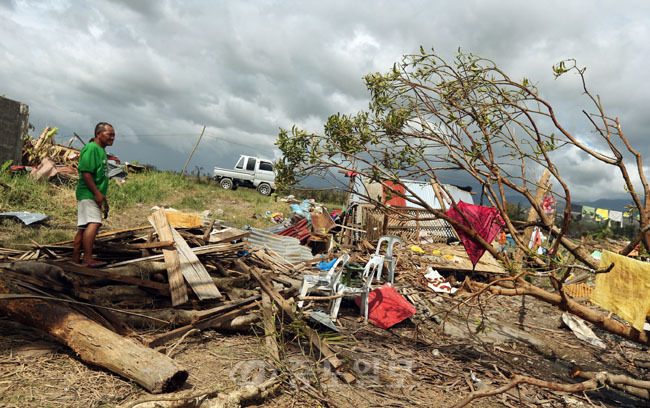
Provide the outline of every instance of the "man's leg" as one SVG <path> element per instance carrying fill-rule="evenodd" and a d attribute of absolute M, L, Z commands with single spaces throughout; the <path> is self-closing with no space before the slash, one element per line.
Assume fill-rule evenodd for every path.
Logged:
<path fill-rule="evenodd" d="M 97 223 L 88 223 L 87 227 L 83 232 L 83 237 L 82 242 L 84 254 L 82 265 L 88 265 L 93 263 L 92 253 L 97 232 L 101 224 Z"/>
<path fill-rule="evenodd" d="M 81 256 L 82 244 L 83 235 L 85 230 L 83 229 L 78 229 L 78 231 L 75 237 L 74 236 L 73 247 L 72 261 L 76 263 L 80 263 Z"/>

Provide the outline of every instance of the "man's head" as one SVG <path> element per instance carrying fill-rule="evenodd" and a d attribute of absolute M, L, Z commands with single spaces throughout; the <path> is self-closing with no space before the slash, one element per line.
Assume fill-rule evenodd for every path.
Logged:
<path fill-rule="evenodd" d="M 107 146 L 112 146 L 115 136 L 115 132 L 112 126 L 108 123 L 105 122 L 101 122 L 96 125 L 95 130 L 95 135 L 94 142 L 104 149 Z"/>

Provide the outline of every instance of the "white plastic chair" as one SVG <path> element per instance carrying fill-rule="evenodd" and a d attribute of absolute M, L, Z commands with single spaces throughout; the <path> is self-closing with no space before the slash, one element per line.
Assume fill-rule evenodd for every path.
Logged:
<path fill-rule="evenodd" d="M 364 269 L 362 277 L 364 282 L 362 287 L 352 287 L 345 285 L 341 282 L 335 283 L 334 294 L 337 295 L 352 296 L 354 297 L 361 296 L 360 311 L 363 316 L 366 323 L 368 318 L 368 299 L 371 285 L 374 277 L 383 264 L 384 262 L 384 257 L 379 255 L 372 255 Z M 330 317 L 332 320 L 336 320 L 343 297 L 335 298 L 330 311 Z"/>
<path fill-rule="evenodd" d="M 299 296 L 302 297 L 306 296 L 310 291 L 318 290 L 333 293 L 335 284 L 339 281 L 345 266 L 351 257 L 347 253 L 343 253 L 326 273 L 324 273 L 317 275 L 304 275 L 303 278 Z M 302 308 L 304 301 L 301 300 L 297 302 L 298 308 Z"/>
<path fill-rule="evenodd" d="M 402 243 L 402 239 L 397 236 L 387 235 L 379 238 L 376 250 L 375 255 L 379 256 L 382 248 L 382 244 L 386 242 L 386 248 L 384 256 L 383 254 L 384 261 L 388 264 L 387 279 L 391 284 L 394 283 L 394 272 L 396 260 L 395 254 L 396 252 L 394 248 L 397 243 L 397 251 L 401 250 Z M 383 269 L 383 263 L 379 268 L 377 272 L 377 279 L 380 279 Z"/>

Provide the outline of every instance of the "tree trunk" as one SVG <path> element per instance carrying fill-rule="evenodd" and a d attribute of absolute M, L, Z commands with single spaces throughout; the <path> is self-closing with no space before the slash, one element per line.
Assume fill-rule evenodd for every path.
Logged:
<path fill-rule="evenodd" d="M 0 299 L 0 309 L 12 319 L 45 332 L 52 336 L 75 351 L 84 362 L 97 365 L 136 382 L 152 393 L 170 392 L 182 387 L 189 373 L 170 358 L 146 347 L 132 339 L 125 338 L 107 329 L 63 304 L 55 301 L 36 298 L 8 298 Z M 24 289 L 0 275 L 0 294 L 28 294 Z"/>

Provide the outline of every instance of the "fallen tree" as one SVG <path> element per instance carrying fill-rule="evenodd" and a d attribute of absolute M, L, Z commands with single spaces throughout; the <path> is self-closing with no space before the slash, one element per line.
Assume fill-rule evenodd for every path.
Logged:
<path fill-rule="evenodd" d="M 566 235 L 571 221 L 571 189 L 556 165 L 557 153 L 571 149 L 582 153 L 604 165 L 616 168 L 632 201 L 632 209 L 639 217 L 640 228 L 635 239 L 620 254 L 627 255 L 639 241 L 650 249 L 650 190 L 644 172 L 641 153 L 633 148 L 623 132 L 619 120 L 606 114 L 599 97 L 591 93 L 586 85 L 584 68 L 579 68 L 573 60 L 563 61 L 553 67 L 555 78 L 574 72 L 581 81 L 582 91 L 593 108 L 593 112 L 582 111 L 592 129 L 592 140 L 584 141 L 584 132 L 578 137 L 561 124 L 552 106 L 528 79 L 514 80 L 489 60 L 460 52 L 450 64 L 435 53 L 421 49 L 421 54 L 407 55 L 386 74 L 370 74 L 364 78 L 372 99 L 368 110 L 354 115 L 337 114 L 329 117 L 322 134 L 312 133 L 296 128 L 281 131 L 276 143 L 282 152 L 282 158 L 276 167 L 279 183 L 294 184 L 307 177 L 320 177 L 351 193 L 356 182 L 344 183 L 336 173 L 342 172 L 382 186 L 383 195 L 356 188 L 354 193 L 392 217 L 406 223 L 413 218 L 386 204 L 383 196 L 397 196 L 450 223 L 456 231 L 462 231 L 505 265 L 514 277 L 491 286 L 488 290 L 502 294 L 531 295 L 555 305 L 619 336 L 647 345 L 648 337 L 595 311 L 588 310 L 564 296 L 562 287 L 570 272 L 555 256 L 547 256 L 527 249 L 531 227 L 537 226 L 555 238 L 547 252 L 556 254 L 561 247 L 589 269 L 598 269 L 600 263 L 590 256 L 585 247 L 568 239 Z M 451 171 L 463 172 L 481 186 L 481 197 L 497 209 L 518 248 L 525 248 L 526 262 L 522 262 L 523 256 L 514 260 L 499 252 L 472 228 L 452 219 L 442 208 L 434 208 L 426 196 L 399 181 L 405 178 L 430 180 L 442 189 L 451 208 L 458 209 L 457 203 L 441 181 Z M 506 195 L 516 194 L 530 203 L 532 215 L 524 226 L 516 225 L 509 212 Z M 525 281 L 519 271 L 546 270 L 555 290 L 550 292 Z M 546 193 L 567 203 L 557 223 L 544 210 L 540 199 Z M 403 191 L 393 187 L 401 184 Z"/>
<path fill-rule="evenodd" d="M 188 372 L 172 359 L 145 346 L 132 339 L 121 336 L 106 328 L 54 298 L 47 298 L 32 293 L 7 277 L 0 276 L 0 296 L 4 296 L 0 304 L 0 311 L 8 315 L 11 319 L 45 332 L 72 349 L 84 361 L 104 368 L 136 382 L 152 393 L 170 392 L 178 389 L 184 384 L 188 376 Z"/>

